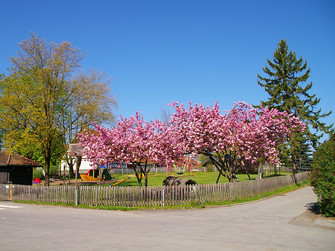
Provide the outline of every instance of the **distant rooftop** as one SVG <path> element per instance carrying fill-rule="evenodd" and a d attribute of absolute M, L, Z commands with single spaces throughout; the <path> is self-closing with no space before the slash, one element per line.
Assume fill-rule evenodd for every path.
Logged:
<path fill-rule="evenodd" d="M 8 152 L 4 151 L 0 151 L 0 167 L 7 166 L 22 166 L 39 167 L 43 166 L 39 163 L 35 161 L 29 159 L 18 154 L 11 154 Z"/>

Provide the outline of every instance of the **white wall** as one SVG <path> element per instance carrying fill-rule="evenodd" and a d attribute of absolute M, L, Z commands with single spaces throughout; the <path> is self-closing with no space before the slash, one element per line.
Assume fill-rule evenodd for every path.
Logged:
<path fill-rule="evenodd" d="M 86 174 L 91 168 L 92 170 L 92 163 L 84 159 L 82 159 L 79 171 L 79 173 L 84 174 Z M 60 171 L 62 175 L 64 173 L 64 169 L 65 167 L 65 172 L 66 174 L 69 173 L 69 167 L 66 161 L 64 160 L 62 160 L 60 166 Z M 76 169 L 76 163 L 74 166 L 74 173 Z"/>
<path fill-rule="evenodd" d="M 90 170 L 91 170 L 93 165 L 92 162 L 89 161 L 83 158 L 82 159 L 79 171 L 80 174 L 85 174 Z M 62 160 L 60 166 L 59 174 L 64 174 L 64 167 L 65 169 L 65 173 L 68 174 L 69 172 L 69 167 L 66 161 L 64 160 Z M 120 168 L 124 170 L 127 169 L 127 165 L 126 164 L 122 164 Z M 112 164 L 111 167 L 114 168 L 118 168 L 118 164 Z M 76 163 L 74 166 L 74 173 L 76 169 Z M 130 171 L 132 171 L 131 169 Z"/>

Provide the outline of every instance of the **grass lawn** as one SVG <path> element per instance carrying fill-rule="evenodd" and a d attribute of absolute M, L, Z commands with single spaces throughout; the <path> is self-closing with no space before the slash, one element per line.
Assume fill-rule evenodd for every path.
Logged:
<path fill-rule="evenodd" d="M 195 181 L 199 184 L 214 184 L 216 181 L 218 174 L 218 172 L 196 172 L 195 170 L 194 175 L 191 175 L 187 172 L 186 172 L 182 175 L 178 175 L 174 172 L 171 173 L 171 176 L 180 177 L 178 178 L 187 179 L 191 179 Z M 164 172 L 165 173 L 149 173 L 148 178 L 148 185 L 151 186 L 161 186 L 163 181 L 167 176 L 168 175 Z M 115 174 L 116 178 L 120 180 L 127 179 L 127 177 L 130 177 L 130 179 L 122 183 L 122 186 L 138 186 L 138 183 L 135 174 L 124 175 L 120 174 Z M 249 180 L 248 176 L 245 174 L 237 174 L 239 181 L 244 181 Z M 228 179 L 225 179 L 227 178 L 221 176 L 219 182 L 220 183 L 228 183 Z M 250 174 L 251 178 L 254 179 L 259 175 L 256 174 Z M 283 173 L 280 175 L 286 175 L 290 173 L 288 173 Z M 144 179 L 142 179 L 142 185 L 144 185 Z"/>

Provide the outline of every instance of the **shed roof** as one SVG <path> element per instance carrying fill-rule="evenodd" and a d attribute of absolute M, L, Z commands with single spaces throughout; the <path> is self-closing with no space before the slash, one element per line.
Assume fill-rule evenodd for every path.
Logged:
<path fill-rule="evenodd" d="M 11 154 L 8 152 L 4 151 L 0 151 L 0 167 L 7 166 L 20 166 L 35 167 L 39 167 L 43 166 L 39 163 L 35 161 L 29 159 L 18 154 Z"/>

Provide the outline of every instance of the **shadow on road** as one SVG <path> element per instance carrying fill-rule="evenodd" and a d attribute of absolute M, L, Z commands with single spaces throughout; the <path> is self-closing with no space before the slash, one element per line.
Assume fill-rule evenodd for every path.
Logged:
<path fill-rule="evenodd" d="M 320 214 L 320 211 L 318 206 L 317 203 L 309 203 L 304 206 L 306 207 L 307 211 L 303 213 L 291 221 L 289 224 L 301 226 L 311 226 L 309 227 L 328 229 L 335 231 L 335 218 L 328 218 Z"/>

